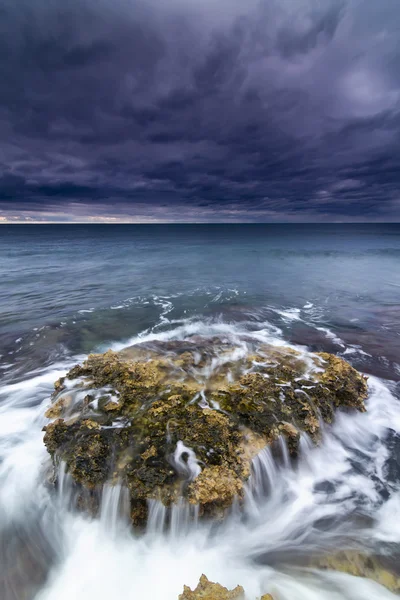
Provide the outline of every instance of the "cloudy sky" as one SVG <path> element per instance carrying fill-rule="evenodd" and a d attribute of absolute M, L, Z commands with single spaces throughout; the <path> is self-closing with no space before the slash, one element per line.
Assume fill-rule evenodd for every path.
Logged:
<path fill-rule="evenodd" d="M 0 220 L 99 221 L 400 221 L 400 0 L 67 0 L 0 0 Z"/>

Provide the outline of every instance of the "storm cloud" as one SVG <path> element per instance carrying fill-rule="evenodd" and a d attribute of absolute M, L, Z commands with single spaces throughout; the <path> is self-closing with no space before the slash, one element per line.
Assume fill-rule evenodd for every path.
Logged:
<path fill-rule="evenodd" d="M 400 220 L 400 3 L 396 0 L 141 0 L 0 0 L 0 219 L 66 220 L 271 221 Z"/>

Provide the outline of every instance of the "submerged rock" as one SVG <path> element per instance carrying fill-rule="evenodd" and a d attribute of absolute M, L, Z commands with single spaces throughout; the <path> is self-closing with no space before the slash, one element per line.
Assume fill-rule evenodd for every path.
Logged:
<path fill-rule="evenodd" d="M 122 351 L 89 356 L 83 365 L 77 365 L 63 379 L 56 382 L 53 402 L 45 415 L 53 421 L 45 428 L 45 445 L 55 461 L 63 460 L 76 484 L 93 495 L 107 481 L 121 482 L 129 489 L 132 521 L 139 525 L 146 520 L 148 499 L 156 499 L 168 506 L 182 496 L 190 503 L 199 505 L 200 514 L 217 515 L 243 495 L 244 486 L 250 475 L 252 458 L 266 445 L 283 436 L 291 456 L 296 456 L 301 432 L 307 433 L 316 443 L 319 439 L 321 421 L 331 423 L 336 408 L 364 410 L 367 388 L 365 378 L 343 360 L 332 355 L 301 353 L 287 347 L 243 344 L 235 347 L 219 339 L 208 340 L 201 338 L 191 342 L 172 342 L 132 347 Z"/>
<path fill-rule="evenodd" d="M 339 571 L 354 576 L 367 578 L 376 582 L 385 587 L 396 594 L 400 594 L 400 574 L 398 566 L 398 557 L 391 559 L 390 557 L 369 555 L 360 551 L 352 550 L 343 550 L 332 555 L 328 555 L 317 557 L 312 561 L 312 565 L 322 569 Z"/>

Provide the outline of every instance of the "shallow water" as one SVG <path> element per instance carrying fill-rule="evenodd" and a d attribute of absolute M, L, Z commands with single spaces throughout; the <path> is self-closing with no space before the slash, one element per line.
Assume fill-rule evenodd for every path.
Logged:
<path fill-rule="evenodd" d="M 176 600 L 185 583 L 194 587 L 202 573 L 228 587 L 243 585 L 249 600 L 268 592 L 278 600 L 394 598 L 393 594 L 372 581 L 304 567 L 310 556 L 346 547 L 361 547 L 391 558 L 398 555 L 400 538 L 399 388 L 400 368 L 400 268 L 400 226 L 336 226 L 326 227 L 260 226 L 100 227 L 94 226 L 0 227 L 0 376 L 0 583 L 4 600 L 42 600 L 126 598 Z M 199 336 L 220 336 L 245 350 L 247 340 L 280 344 L 289 342 L 303 349 L 333 351 L 370 376 L 367 414 L 339 414 L 333 427 L 326 428 L 322 445 L 315 449 L 304 436 L 300 461 L 290 464 L 283 445 L 262 452 L 255 460 L 244 512 L 234 511 L 223 525 L 201 523 L 182 505 L 167 516 L 161 507 L 153 504 L 147 532 L 133 535 L 127 524 L 124 489 L 105 487 L 100 517 L 92 520 L 72 510 L 70 477 L 65 473 L 56 494 L 49 485 L 49 460 L 42 442 L 44 419 L 54 381 L 90 351 L 124 347 L 145 341 L 195 339 Z"/>

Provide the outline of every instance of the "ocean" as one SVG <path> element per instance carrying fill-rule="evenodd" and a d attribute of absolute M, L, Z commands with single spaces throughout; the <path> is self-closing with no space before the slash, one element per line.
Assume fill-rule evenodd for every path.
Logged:
<path fill-rule="evenodd" d="M 230 587 L 241 584 L 251 600 L 269 591 L 276 600 L 355 600 L 395 598 L 393 594 L 373 581 L 301 566 L 301 557 L 322 548 L 365 547 L 394 561 L 400 541 L 400 224 L 343 224 L 86 225 L 76 225 L 0 225 L 0 586 L 5 590 L 1 600 L 100 600 L 119 597 L 135 600 L 176 600 L 185 583 L 194 587 L 201 574 Z M 197 336 L 222 336 L 232 341 L 252 339 L 285 343 L 310 351 L 327 351 L 344 358 L 369 377 L 370 394 L 367 414 L 339 415 L 333 427 L 327 427 L 320 448 L 306 446 L 296 466 L 283 461 L 262 468 L 273 483 L 271 492 L 250 516 L 233 518 L 216 532 L 210 526 L 186 524 L 163 533 L 150 526 L 144 535 L 133 534 L 115 511 L 114 490 L 107 489 L 101 517 L 92 520 L 72 510 L 62 489 L 55 495 L 48 483 L 49 458 L 43 445 L 44 412 L 49 403 L 54 381 L 90 353 L 122 348 L 145 341 L 193 339 Z"/>

